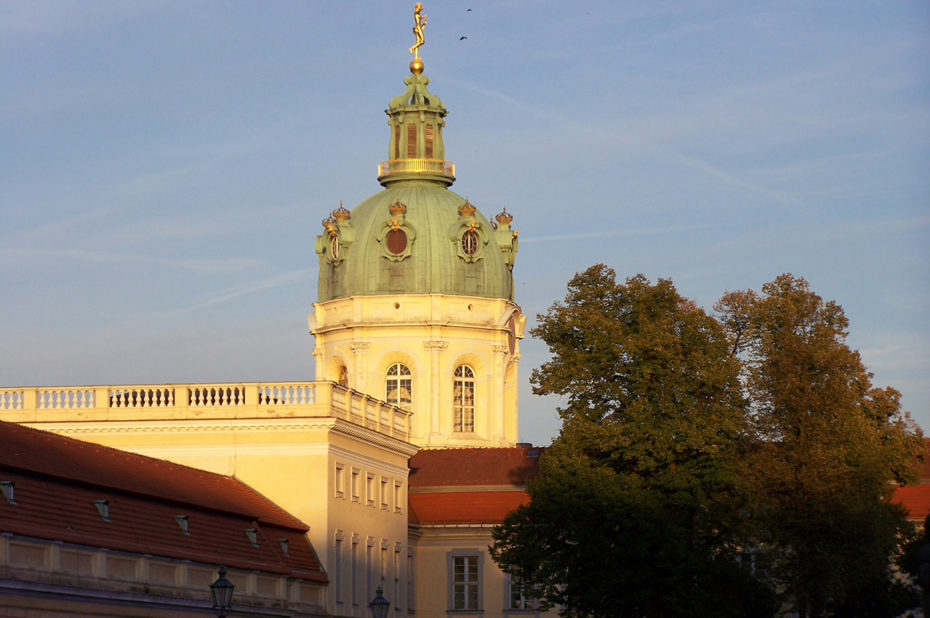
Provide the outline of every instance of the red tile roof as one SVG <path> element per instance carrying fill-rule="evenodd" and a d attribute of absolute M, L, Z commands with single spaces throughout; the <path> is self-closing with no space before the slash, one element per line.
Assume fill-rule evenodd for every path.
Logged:
<path fill-rule="evenodd" d="M 537 471 L 540 448 L 523 446 L 504 448 L 450 448 L 421 450 L 409 460 L 410 469 L 409 482 L 411 487 L 512 485 L 522 487 Z"/>
<path fill-rule="evenodd" d="M 0 421 L 0 480 L 14 481 L 14 505 L 0 496 L 0 531 L 96 547 L 290 575 L 296 578 L 325 582 L 326 576 L 306 536 L 307 526 L 237 480 L 16 425 Z M 110 520 L 105 522 L 94 504 L 98 500 L 107 500 Z M 189 534 L 184 534 L 175 516 L 187 515 Z M 256 529 L 257 547 L 252 545 L 245 529 Z M 287 539 L 287 556 L 282 549 L 280 539 Z"/>
<path fill-rule="evenodd" d="M 235 478 L 220 475 L 157 459 L 73 439 L 11 423 L 0 422 L 0 466 L 52 476 L 62 479 L 106 487 L 222 511 L 233 511 L 269 523 L 306 529 L 303 523 Z"/>
<path fill-rule="evenodd" d="M 892 498 L 892 502 L 899 503 L 903 505 L 908 511 L 908 518 L 915 521 L 923 521 L 930 512 L 930 483 L 910 486 L 903 486 L 896 489 Z"/>
<path fill-rule="evenodd" d="M 525 489 L 526 482 L 537 473 L 540 449 L 526 446 L 503 448 L 450 448 L 422 450 L 410 459 L 409 522 L 415 525 L 476 525 L 500 523 L 508 512 L 530 501 Z"/>
<path fill-rule="evenodd" d="M 423 525 L 499 524 L 506 514 L 518 507 L 529 502 L 529 495 L 523 491 L 466 491 L 458 492 L 414 493 L 409 496 L 411 521 Z"/>

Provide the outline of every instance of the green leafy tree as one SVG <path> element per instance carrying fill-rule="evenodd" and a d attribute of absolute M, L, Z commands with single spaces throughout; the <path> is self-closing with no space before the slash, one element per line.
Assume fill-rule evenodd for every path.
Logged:
<path fill-rule="evenodd" d="M 892 571 L 892 559 L 911 532 L 902 507 L 889 502 L 895 484 L 909 480 L 922 445 L 919 430 L 902 411 L 897 390 L 874 388 L 857 352 L 845 345 L 848 322 L 839 304 L 824 301 L 810 290 L 807 281 L 786 274 L 763 286 L 761 295 L 750 290 L 726 293 L 716 307 L 736 355 L 742 360 L 742 379 L 750 405 L 752 434 L 758 439 L 743 467 L 762 549 L 768 560 L 768 574 L 801 617 L 830 615 L 893 616 L 907 605 Z"/>
<path fill-rule="evenodd" d="M 746 430 L 745 407 L 738 378 L 739 367 L 722 326 L 692 302 L 680 296 L 668 279 L 652 284 L 641 275 L 618 285 L 613 270 L 598 264 L 571 279 L 565 299 L 551 307 L 531 333 L 548 343 L 553 358 L 531 374 L 535 393 L 564 395 L 565 405 L 558 410 L 564 422 L 559 436 L 541 458 L 539 475 L 530 485 L 531 503 L 512 512 L 493 533 L 492 557 L 506 570 L 519 576 L 545 604 L 559 606 L 565 616 L 745 616 L 771 613 L 770 597 L 734 559 L 741 522 L 736 463 Z"/>

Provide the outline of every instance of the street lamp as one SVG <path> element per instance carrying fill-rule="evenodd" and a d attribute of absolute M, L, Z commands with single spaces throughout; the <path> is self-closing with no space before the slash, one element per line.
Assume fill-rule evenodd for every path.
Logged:
<path fill-rule="evenodd" d="M 376 596 L 368 605 L 372 618 L 387 618 L 390 606 L 390 602 L 384 598 L 382 594 L 383 592 L 382 588 L 379 586 L 376 592 Z"/>
<path fill-rule="evenodd" d="M 226 570 L 225 566 L 220 566 L 218 573 L 219 577 L 210 586 L 213 603 L 213 608 L 218 618 L 225 618 L 231 608 L 230 606 L 234 588 L 235 587 L 226 577 Z"/>

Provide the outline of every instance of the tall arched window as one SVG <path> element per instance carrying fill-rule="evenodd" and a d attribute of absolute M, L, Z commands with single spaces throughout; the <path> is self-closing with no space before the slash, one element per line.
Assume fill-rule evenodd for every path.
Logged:
<path fill-rule="evenodd" d="M 455 368 L 453 390 L 453 408 L 454 432 L 474 432 L 475 394 L 475 378 L 473 369 L 466 365 L 461 365 Z"/>
<path fill-rule="evenodd" d="M 412 384 L 411 373 L 408 367 L 399 363 L 395 363 L 389 367 L 386 374 L 385 391 L 385 401 L 390 404 L 396 405 L 406 409 L 410 409 L 412 398 Z"/>

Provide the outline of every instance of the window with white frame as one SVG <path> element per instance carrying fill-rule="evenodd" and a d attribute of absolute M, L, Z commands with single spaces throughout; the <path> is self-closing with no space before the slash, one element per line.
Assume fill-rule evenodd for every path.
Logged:
<path fill-rule="evenodd" d="M 454 551 L 449 554 L 449 571 L 450 605 L 449 610 L 480 610 L 482 600 L 480 575 L 483 556 L 479 553 Z"/>
<path fill-rule="evenodd" d="M 536 609 L 535 599 L 528 595 L 523 584 L 518 576 L 508 575 L 508 582 L 509 591 L 508 600 L 507 608 L 511 609 Z"/>
<path fill-rule="evenodd" d="M 390 404 L 396 405 L 406 409 L 410 409 L 412 402 L 412 382 L 411 373 L 408 367 L 400 363 L 394 363 L 388 369 L 386 374 L 385 389 L 385 401 Z"/>
<path fill-rule="evenodd" d="M 454 432 L 473 432 L 475 416 L 475 377 L 473 369 L 467 365 L 460 365 L 455 370 L 453 388 L 453 404 Z"/>

